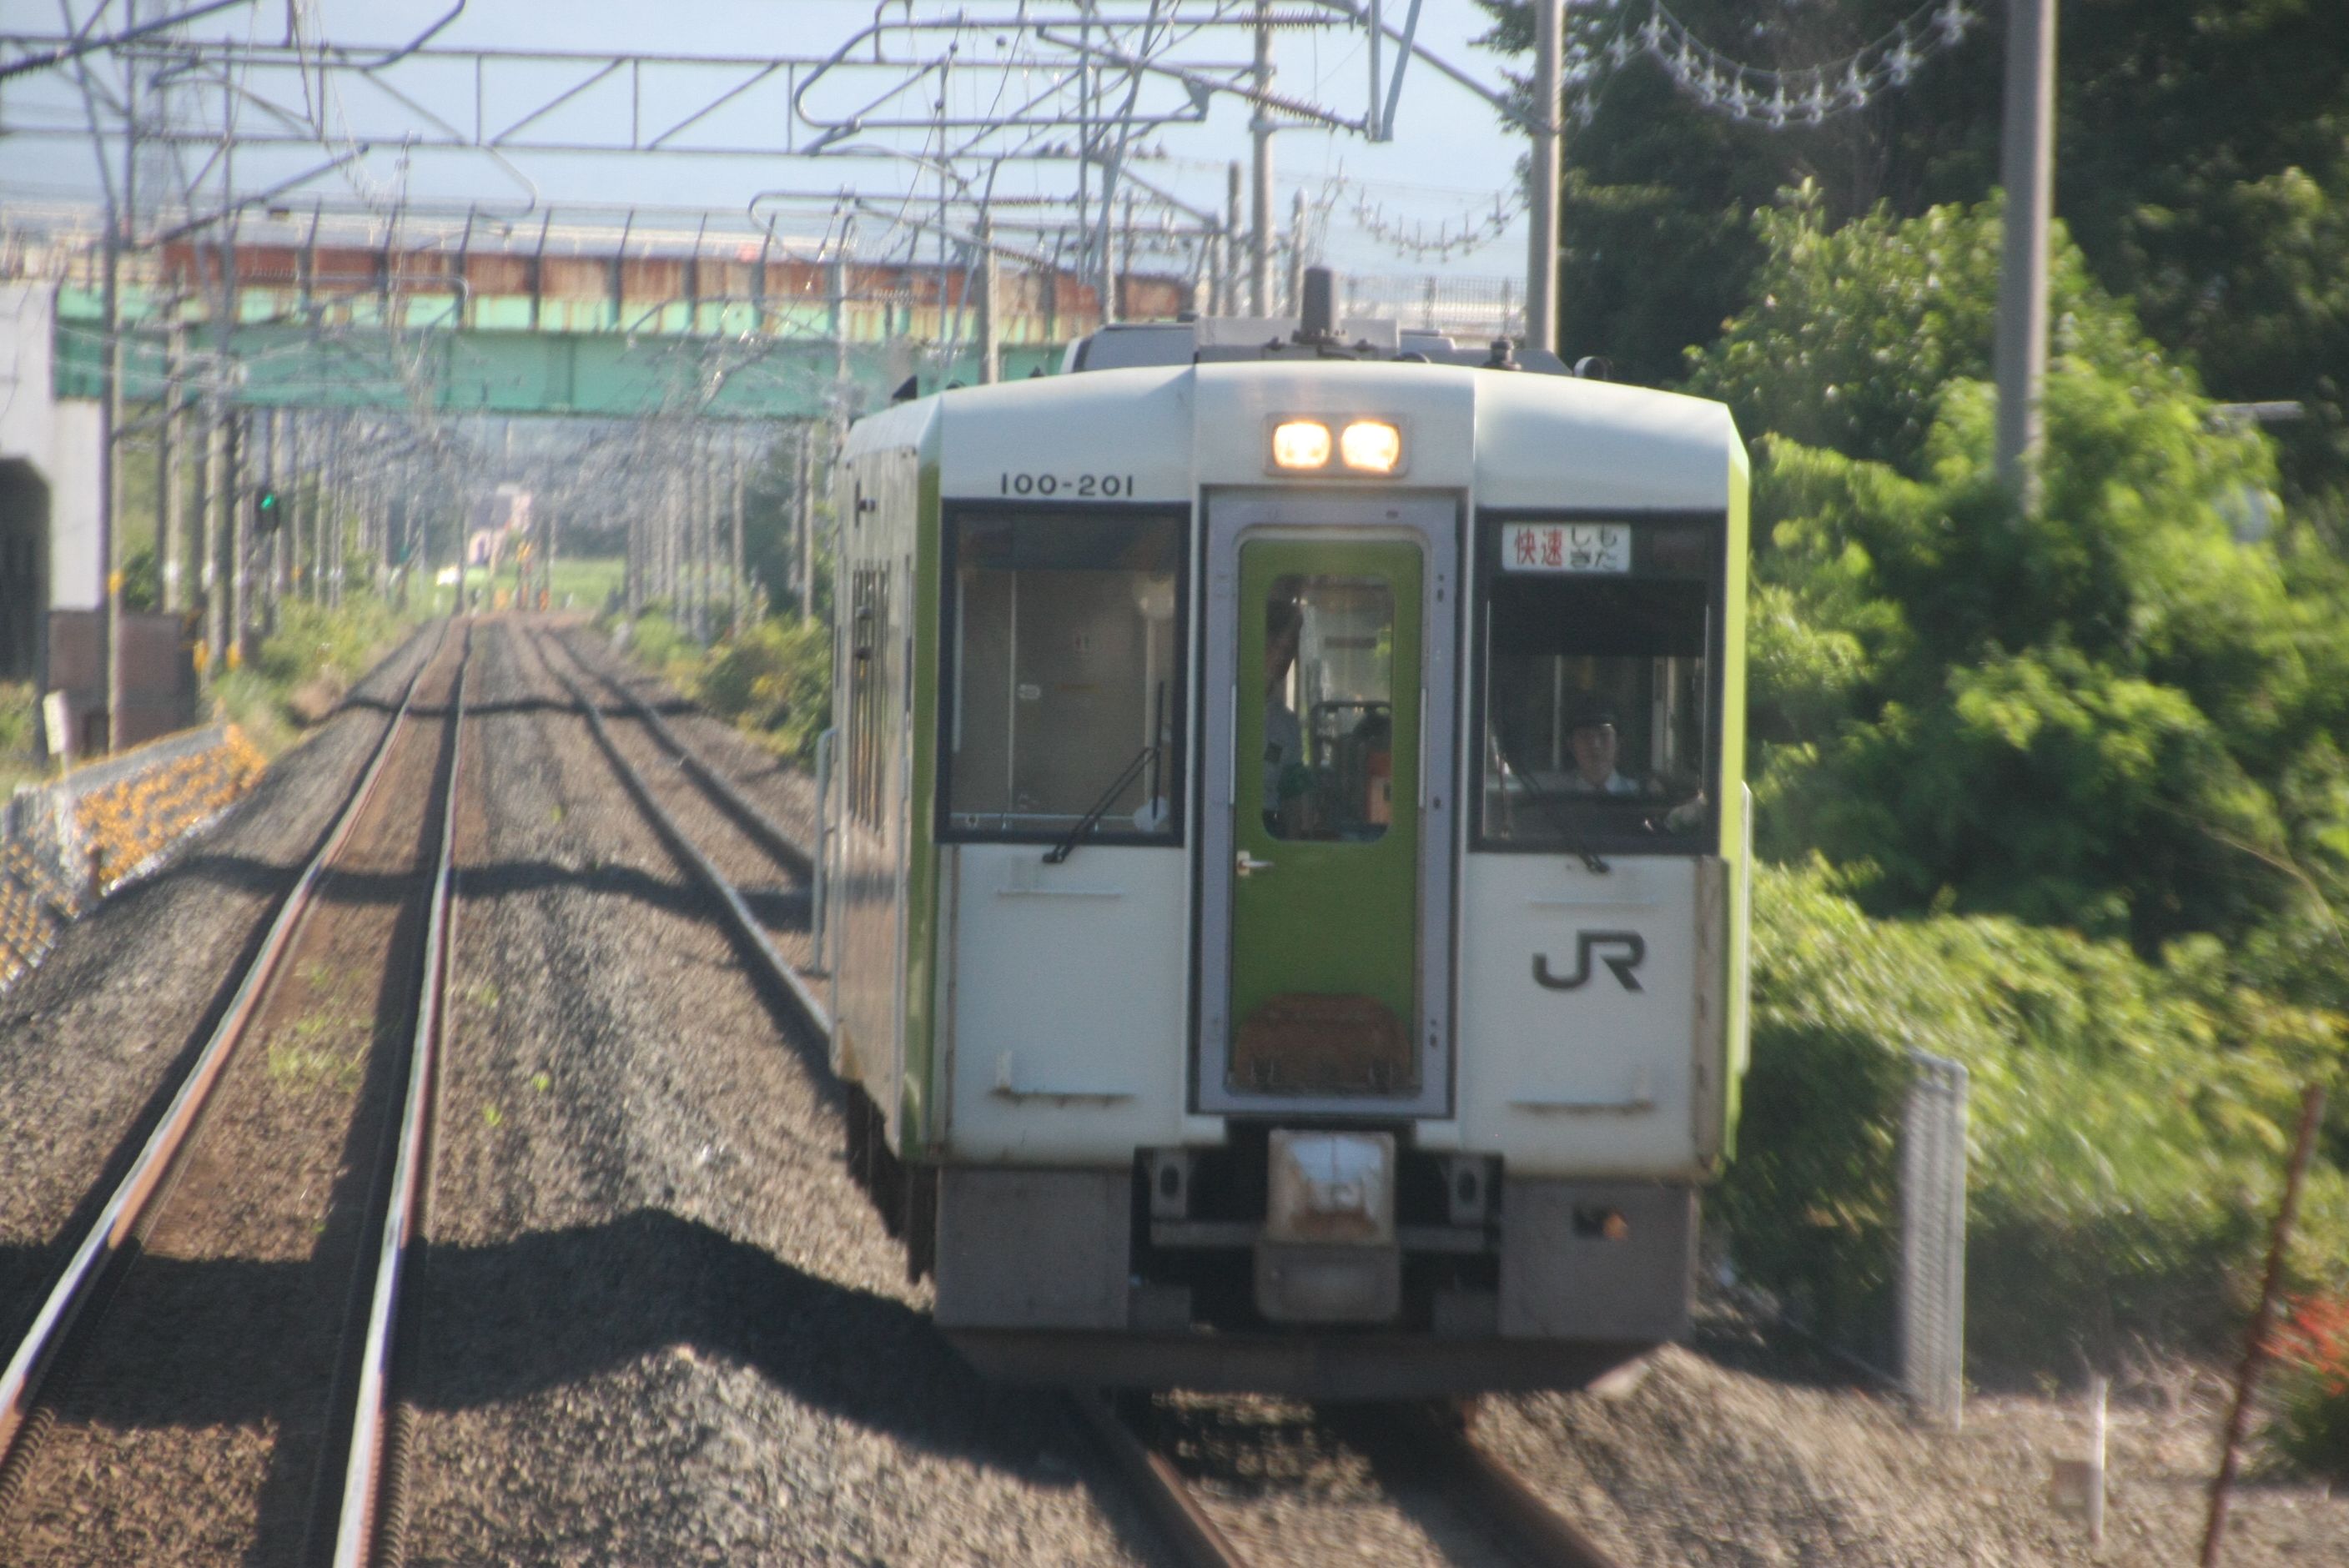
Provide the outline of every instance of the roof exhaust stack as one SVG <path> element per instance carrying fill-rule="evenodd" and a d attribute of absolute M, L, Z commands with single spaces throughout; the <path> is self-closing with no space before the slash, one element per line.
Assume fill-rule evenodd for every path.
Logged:
<path fill-rule="evenodd" d="M 1304 270 L 1299 304 L 1300 323 L 1295 340 L 1301 344 L 1327 344 L 1336 340 L 1333 273 L 1327 266 L 1311 266 Z"/>

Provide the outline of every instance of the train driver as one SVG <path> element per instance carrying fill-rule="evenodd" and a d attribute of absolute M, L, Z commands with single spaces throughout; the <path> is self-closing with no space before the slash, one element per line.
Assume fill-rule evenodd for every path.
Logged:
<path fill-rule="evenodd" d="M 1566 794 L 1622 796 L 1641 793 L 1640 782 L 1620 773 L 1617 768 L 1619 742 L 1615 716 L 1610 707 L 1595 702 L 1577 710 L 1570 723 L 1568 738 L 1575 764 L 1560 787 Z"/>

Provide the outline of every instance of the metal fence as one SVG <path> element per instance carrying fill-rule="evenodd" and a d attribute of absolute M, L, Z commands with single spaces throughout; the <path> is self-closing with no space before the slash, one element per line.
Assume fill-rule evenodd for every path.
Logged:
<path fill-rule="evenodd" d="M 1406 327 L 1434 329 L 1465 339 L 1520 336 L 1526 332 L 1521 280 L 1511 277 L 1429 273 L 1416 275 L 1371 275 L 1345 273 L 1337 282 L 1340 316 L 1391 319 Z"/>
<path fill-rule="evenodd" d="M 1913 1071 L 1904 1109 L 1900 1149 L 1899 1224 L 1897 1300 L 1899 1383 L 1920 1418 L 1954 1429 L 1962 1423 L 1963 1378 L 1968 1074 L 1962 1065 L 1920 1051 L 1909 1052 Z"/>

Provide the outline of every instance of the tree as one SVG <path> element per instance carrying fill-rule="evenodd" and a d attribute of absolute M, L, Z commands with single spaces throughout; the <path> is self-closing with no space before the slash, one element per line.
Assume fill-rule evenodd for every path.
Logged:
<path fill-rule="evenodd" d="M 1991 470 L 1992 395 L 1982 380 L 1999 235 L 1994 204 L 1896 222 L 1878 213 L 1828 234 L 1800 207 L 1764 222 L 1764 294 L 1699 363 L 1697 385 L 1740 402 L 1761 402 L 1820 444 L 1768 438 L 1755 488 L 1770 545 L 1756 556 L 1754 698 L 1768 850 L 1787 860 L 1823 851 L 1881 913 L 1957 907 L 2129 937 L 2146 954 L 2189 932 L 2241 937 L 2296 908 L 2328 878 L 2349 889 L 2349 789 L 2337 738 L 2349 731 L 2349 602 L 2338 560 L 2293 530 L 2276 542 L 2239 540 L 2246 498 L 2266 495 L 2276 475 L 2266 442 L 2220 419 L 2189 375 L 2146 345 L 2127 306 L 2099 290 L 2073 253 L 2058 258 L 2060 332 L 2047 385 L 2044 508 L 2020 515 Z"/>
<path fill-rule="evenodd" d="M 2056 206 L 2101 284 L 2137 301 L 2145 329 L 2224 399 L 2300 399 L 2310 418 L 2282 432 L 2287 488 L 2306 498 L 2349 488 L 2349 282 L 2334 262 L 2349 241 L 2349 52 L 2338 47 L 2335 0 L 2070 0 L 2060 15 Z M 1896 218 L 1986 197 L 1997 183 L 2003 6 L 1973 0 L 1989 23 L 1853 116 L 1781 130 L 1729 122 L 1699 108 L 1643 54 L 1614 66 L 1605 46 L 1649 15 L 1640 0 L 1614 0 L 1568 10 L 1579 115 L 1568 136 L 1563 199 L 1563 335 L 1572 353 L 1608 353 L 1636 379 L 1669 385 L 1680 377 L 1682 351 L 1710 345 L 1726 318 L 1755 297 L 1753 273 L 1766 253 L 1741 222 L 1785 188 L 1809 185 L 1828 229 L 1885 205 Z M 1756 67 L 1799 67 L 1830 61 L 1891 30 L 1915 9 L 1904 0 L 1680 0 L 1673 11 L 1699 36 Z M 1496 18 L 1491 46 L 1512 55 L 1530 48 L 1529 9 L 1516 0 L 1479 0 Z"/>

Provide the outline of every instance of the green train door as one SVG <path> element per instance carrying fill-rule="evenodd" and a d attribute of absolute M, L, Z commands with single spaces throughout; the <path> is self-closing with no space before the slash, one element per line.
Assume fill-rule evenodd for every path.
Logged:
<path fill-rule="evenodd" d="M 1237 539 L 1212 581 L 1222 600 L 1209 617 L 1228 628 L 1231 680 L 1213 686 L 1229 711 L 1209 728 L 1228 763 L 1226 815 L 1228 842 L 1207 865 L 1210 912 L 1226 963 L 1206 978 L 1216 993 L 1201 1086 L 1206 1109 L 1330 1111 L 1426 1108 L 1448 1099 L 1442 1006 L 1431 1006 L 1429 951 L 1431 885 L 1449 886 L 1440 858 L 1450 812 L 1442 810 L 1432 845 L 1430 803 L 1444 806 L 1441 766 L 1431 779 L 1428 736 L 1447 757 L 1449 727 L 1427 723 L 1430 542 L 1385 528 L 1253 531 Z M 1361 517 L 1359 503 L 1348 520 L 1373 525 L 1389 521 L 1390 505 Z"/>

